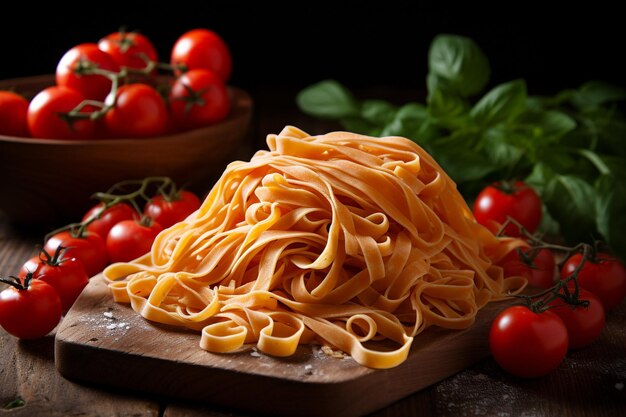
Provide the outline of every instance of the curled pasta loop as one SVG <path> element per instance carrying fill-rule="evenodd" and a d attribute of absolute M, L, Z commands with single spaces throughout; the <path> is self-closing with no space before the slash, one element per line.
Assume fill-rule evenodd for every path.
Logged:
<path fill-rule="evenodd" d="M 346 328 L 350 333 L 356 337 L 359 342 L 365 342 L 372 339 L 376 335 L 377 331 L 377 326 L 375 321 L 370 317 L 366 315 L 362 314 L 357 314 L 349 317 L 346 323 Z M 355 332 L 355 327 L 361 330 L 359 332 Z M 362 335 L 358 335 L 361 333 L 365 333 Z"/>
<path fill-rule="evenodd" d="M 219 353 L 233 352 L 241 348 L 246 340 L 247 330 L 245 326 L 238 325 L 233 321 L 222 321 L 207 326 L 202 329 L 200 343 L 200 347 L 208 351 Z"/>
<path fill-rule="evenodd" d="M 304 323 L 297 317 L 291 314 L 280 312 L 273 312 L 268 314 L 270 320 L 270 324 L 261 330 L 257 345 L 262 352 L 275 356 L 284 357 L 293 355 L 297 347 L 305 329 Z"/>

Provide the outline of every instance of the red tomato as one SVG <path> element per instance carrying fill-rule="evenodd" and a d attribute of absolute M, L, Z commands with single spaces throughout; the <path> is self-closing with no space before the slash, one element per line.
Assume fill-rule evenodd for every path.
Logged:
<path fill-rule="evenodd" d="M 105 52 L 99 49 L 97 44 L 92 43 L 85 43 L 76 46 L 67 51 L 58 63 L 56 71 L 56 82 L 58 86 L 65 86 L 79 91 L 85 98 L 102 101 L 110 93 L 112 84 L 110 78 L 103 75 L 95 74 L 81 74 L 80 71 L 92 67 L 113 72 L 118 72 L 119 68 L 111 56 Z"/>
<path fill-rule="evenodd" d="M 137 219 L 139 215 L 136 210 L 126 203 L 118 203 L 110 207 L 103 212 L 104 204 L 100 203 L 91 208 L 83 217 L 82 222 L 85 222 L 96 216 L 100 216 L 98 219 L 93 221 L 87 226 L 87 230 L 97 234 L 105 239 L 112 227 L 119 222 L 123 220 L 128 220 Z"/>
<path fill-rule="evenodd" d="M 498 315 L 492 324 L 489 336 L 489 344 L 492 355 L 498 364 L 509 373 L 520 377 L 531 378 L 545 375 L 557 368 L 566 355 L 568 347 L 568 332 L 562 320 L 556 315 L 547 310 L 541 313 L 535 313 L 525 306 L 514 306 L 506 309 Z"/>
<path fill-rule="evenodd" d="M 575 306 L 566 303 L 559 298 L 550 303 L 551 308 L 550 311 L 559 316 L 564 323 L 568 331 L 569 345 L 569 349 L 577 349 L 587 346 L 599 338 L 604 327 L 605 321 L 605 311 L 599 298 L 590 292 L 580 288 L 579 293 L 579 300 L 589 300 L 589 307 Z"/>
<path fill-rule="evenodd" d="M 183 64 L 187 70 L 200 69 L 205 69 L 214 72 L 222 81 L 226 82 L 230 75 L 232 67 L 232 58 L 228 47 L 221 37 L 214 32 L 206 29 L 194 29 L 183 34 L 176 42 L 171 52 L 171 64 L 176 65 Z"/>
<path fill-rule="evenodd" d="M 517 221 L 531 233 L 536 231 L 541 221 L 542 213 L 542 206 L 540 198 L 534 190 L 521 181 L 516 181 L 509 191 L 505 184 L 497 182 L 487 187 L 480 192 L 474 203 L 474 215 L 478 223 L 496 232 L 509 216 Z M 509 224 L 504 231 L 508 236 L 520 236 L 519 230 L 514 224 Z"/>
<path fill-rule="evenodd" d="M 595 260 L 587 260 L 582 267 L 577 279 L 579 286 L 595 294 L 601 301 L 606 311 L 610 310 L 622 302 L 626 295 L 626 269 L 620 261 L 610 255 L 602 253 L 598 253 Z M 561 280 L 569 277 L 576 269 L 582 259 L 582 254 L 578 253 L 570 257 L 563 266 L 561 270 Z"/>
<path fill-rule="evenodd" d="M 41 264 L 42 260 L 40 259 L 39 255 L 35 255 L 26 261 L 22 266 L 18 273 L 18 277 L 25 278 L 28 273 L 34 274 Z"/>
<path fill-rule="evenodd" d="M 142 56 L 154 62 L 158 61 L 157 51 L 151 41 L 145 36 L 136 32 L 123 32 L 122 31 L 112 33 L 101 39 L 98 43 L 99 49 L 110 55 L 117 65 L 137 69 L 144 69 L 148 63 Z"/>
<path fill-rule="evenodd" d="M 81 262 L 75 258 L 52 259 L 50 262 L 37 256 L 27 260 L 17 276 L 25 280 L 27 273 L 32 272 L 34 279 L 38 279 L 46 282 L 55 288 L 61 300 L 62 308 L 64 313 L 68 311 L 89 281 L 89 279 Z M 36 265 L 34 269 L 32 265 Z"/>
<path fill-rule="evenodd" d="M 169 201 L 162 195 L 158 195 L 151 199 L 146 205 L 144 209 L 144 214 L 166 228 L 171 226 L 183 220 L 198 209 L 201 205 L 200 199 L 193 193 L 189 191 L 181 191 Z"/>
<path fill-rule="evenodd" d="M 22 96 L 13 92 L 7 91 L 0 91 L 0 135 L 14 136 L 19 137 L 28 137 L 29 135 L 27 120 L 27 113 L 29 102 Z"/>
<path fill-rule="evenodd" d="M 542 248 L 537 253 L 535 249 L 526 247 L 527 248 L 519 248 L 521 254 L 516 250 L 509 252 L 498 264 L 503 267 L 505 277 L 514 276 L 522 276 L 528 279 L 529 285 L 546 289 L 552 287 L 554 284 L 556 272 L 556 263 L 552 252 L 546 248 Z M 536 252 L 536 256 L 532 257 Z"/>
<path fill-rule="evenodd" d="M 137 258 L 149 252 L 154 241 L 159 232 L 164 229 L 158 222 L 153 222 L 149 225 L 145 225 L 138 221 L 134 220 L 123 220 L 115 225 L 109 233 L 106 242 L 107 249 L 112 262 L 126 262 Z"/>
<path fill-rule="evenodd" d="M 125 137 L 129 138 L 148 137 L 156 136 L 164 134 L 168 116 L 166 107 L 163 99 L 155 89 L 145 84 L 129 84 L 119 88 L 117 95 L 115 107 L 107 112 L 104 117 L 104 123 L 105 127 L 110 134 L 115 137 Z M 110 96 L 107 100 L 112 100 Z"/>
<path fill-rule="evenodd" d="M 88 119 L 79 119 L 70 121 L 63 118 L 61 114 L 70 112 L 86 98 L 78 92 L 69 88 L 57 86 L 53 86 L 45 89 L 38 93 L 32 100 L 29 106 L 27 115 L 28 125 L 31 135 L 36 138 L 59 139 L 67 139 L 80 140 L 93 138 L 95 134 L 95 126 L 94 122 Z M 90 111 L 92 108 L 86 106 L 85 111 Z"/>
<path fill-rule="evenodd" d="M 9 333 L 21 339 L 36 339 L 44 336 L 54 329 L 61 319 L 62 311 L 62 305 L 59 296 L 54 288 L 44 281 L 28 279 L 19 289 L 13 286 L 4 289 L 0 294 L 0 325 Z"/>
<path fill-rule="evenodd" d="M 229 114 L 229 96 L 225 85 L 215 74 L 207 70 L 197 69 L 187 72 L 179 77 L 174 84 L 169 95 L 169 102 L 171 113 L 176 124 L 181 129 L 186 130 L 206 126 L 222 120 Z"/>
<path fill-rule="evenodd" d="M 48 253 L 55 253 L 59 245 L 68 248 L 65 253 L 66 257 L 79 259 L 83 265 L 88 276 L 93 276 L 102 271 L 107 264 L 108 260 L 105 241 L 98 235 L 91 232 L 87 232 L 84 237 L 75 237 L 68 231 L 63 231 L 54 235 L 45 243 L 44 248 Z"/>

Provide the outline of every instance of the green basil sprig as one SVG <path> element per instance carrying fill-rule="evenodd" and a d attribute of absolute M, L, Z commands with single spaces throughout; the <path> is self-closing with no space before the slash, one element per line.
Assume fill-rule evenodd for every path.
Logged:
<path fill-rule="evenodd" d="M 565 90 L 550 97 L 529 96 L 526 81 L 519 79 L 493 86 L 486 91 L 490 76 L 490 64 L 480 47 L 469 38 L 453 35 L 439 35 L 433 40 L 428 55 L 429 71 L 426 82 L 428 93 L 425 103 L 412 102 L 397 106 L 383 100 L 357 100 L 347 87 L 334 80 L 325 80 L 305 88 L 297 95 L 297 103 L 301 110 L 314 117 L 336 120 L 347 130 L 372 136 L 402 136 L 410 138 L 429 151 L 455 181 L 469 203 L 484 186 L 493 181 L 514 178 L 526 181 L 538 191 L 544 203 L 544 220 L 541 228 L 545 233 L 558 234 L 572 242 L 604 239 L 619 257 L 626 261 L 626 121 L 618 106 L 626 98 L 626 90 L 600 81 L 591 81 L 576 89 Z"/>

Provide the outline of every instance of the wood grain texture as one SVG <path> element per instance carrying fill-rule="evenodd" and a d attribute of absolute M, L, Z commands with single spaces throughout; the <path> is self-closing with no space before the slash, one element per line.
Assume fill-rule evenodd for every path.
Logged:
<path fill-rule="evenodd" d="M 64 320 L 56 336 L 56 367 L 65 377 L 180 398 L 201 401 L 220 406 L 275 415 L 312 416 L 326 415 L 357 416 L 377 410 L 461 370 L 488 355 L 487 332 L 493 317 L 507 304 L 493 303 L 481 311 L 475 324 L 470 329 L 455 331 L 432 328 L 416 337 L 408 359 L 400 366 L 386 370 L 375 370 L 361 366 L 348 356 L 339 359 L 328 356 L 316 345 L 301 346 L 291 358 L 275 358 L 264 354 L 251 347 L 234 354 L 213 354 L 198 348 L 199 334 L 148 322 L 126 305 L 114 303 L 103 279 L 99 276 L 93 278 Z"/>
<path fill-rule="evenodd" d="M 3 366 L 0 375 L 0 406 L 5 407 L 12 402 L 16 407 L 8 410 L 0 408 L 0 410 L 16 417 L 65 417 L 70 416 L 93 417 L 105 416 L 114 417 L 159 417 L 159 406 L 156 401 L 117 393 L 104 391 L 71 382 L 52 370 L 54 339 L 54 334 L 34 341 L 19 341 L 0 329 L 0 352 L 3 352 Z"/>

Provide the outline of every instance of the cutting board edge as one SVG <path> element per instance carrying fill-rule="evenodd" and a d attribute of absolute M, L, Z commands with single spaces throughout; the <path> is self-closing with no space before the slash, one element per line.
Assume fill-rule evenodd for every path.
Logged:
<path fill-rule="evenodd" d="M 385 370 L 375 370 L 357 366 L 352 358 L 341 359 L 313 357 L 306 363 L 284 361 L 285 369 L 278 368 L 280 359 L 263 356 L 259 352 L 232 357 L 233 363 L 241 363 L 243 367 L 227 365 L 228 356 L 200 351 L 195 336 L 185 333 L 177 334 L 163 328 L 152 326 L 128 307 L 113 302 L 108 291 L 101 281 L 94 281 L 86 289 L 60 325 L 55 338 L 55 363 L 60 374 L 69 379 L 105 386 L 167 396 L 174 399 L 193 400 L 238 410 L 267 413 L 279 416 L 335 415 L 354 416 L 370 413 L 448 377 L 488 356 L 488 332 L 494 316 L 511 303 L 491 303 L 479 312 L 474 326 L 461 330 L 428 329 L 417 337 L 406 361 L 397 367 Z M 107 331 L 107 324 L 129 322 L 132 343 L 124 345 L 122 333 L 116 330 Z M 154 337 L 163 337 L 173 344 L 189 347 L 182 352 L 174 350 L 175 357 Z M 138 349 L 144 340 L 152 347 L 146 350 Z M 266 400 L 277 396 L 288 398 L 279 402 Z M 230 391 L 240 392 L 243 387 L 245 395 L 234 396 Z M 305 369 L 312 369 L 313 376 L 306 376 Z M 324 372 L 330 372 L 324 380 Z"/>
<path fill-rule="evenodd" d="M 91 347 L 55 338 L 55 366 L 59 373 L 69 380 L 154 395 L 163 395 L 175 400 L 188 400 L 223 407 L 229 410 L 258 413 L 284 417 L 299 416 L 337 416 L 356 417 L 378 410 L 430 384 L 392 392 L 384 396 L 372 396 L 375 391 L 385 388 L 385 383 L 390 377 L 385 369 L 366 374 L 362 377 L 339 381 L 299 381 L 267 375 L 234 372 L 220 368 L 210 369 L 182 362 L 169 362 L 159 358 L 133 355 L 133 360 L 143 362 L 142 366 L 128 367 L 119 363 L 120 353 Z M 185 389 L 171 390 L 152 374 L 141 375 L 140 368 L 151 368 L 163 376 L 176 371 L 178 375 L 177 383 Z M 208 380 L 219 380 L 220 390 L 212 391 L 209 383 L 195 384 L 200 373 Z M 239 397 L 222 395 L 235 385 L 240 390 L 247 394 Z M 267 401 L 279 393 L 290 392 L 286 402 Z M 355 380 L 360 380 L 359 388 L 355 390 Z"/>

